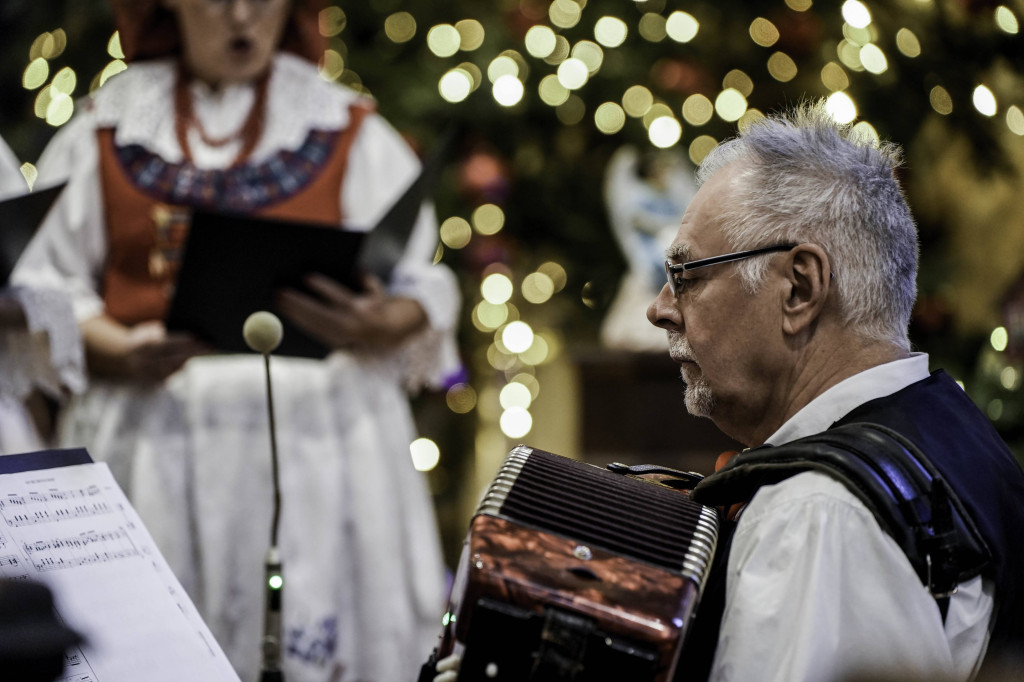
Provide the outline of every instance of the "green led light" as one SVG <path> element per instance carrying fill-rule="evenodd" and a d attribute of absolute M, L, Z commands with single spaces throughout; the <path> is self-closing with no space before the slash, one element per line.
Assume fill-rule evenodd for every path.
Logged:
<path fill-rule="evenodd" d="M 270 588 L 276 590 L 280 589 L 283 585 L 283 578 L 280 574 L 270 575 L 268 579 L 268 584 Z"/>

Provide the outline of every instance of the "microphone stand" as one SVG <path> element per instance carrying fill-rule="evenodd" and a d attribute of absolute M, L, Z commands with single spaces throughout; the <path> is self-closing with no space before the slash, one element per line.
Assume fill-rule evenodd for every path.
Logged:
<path fill-rule="evenodd" d="M 264 352 L 268 414 L 269 418 L 272 468 L 273 494 L 273 513 L 270 542 L 265 561 L 265 601 L 263 634 L 261 644 L 262 656 L 259 682 L 285 682 L 281 666 L 282 642 L 282 612 L 283 580 L 282 563 L 278 548 L 278 532 L 281 503 L 276 435 L 270 372 L 270 352 Z"/>

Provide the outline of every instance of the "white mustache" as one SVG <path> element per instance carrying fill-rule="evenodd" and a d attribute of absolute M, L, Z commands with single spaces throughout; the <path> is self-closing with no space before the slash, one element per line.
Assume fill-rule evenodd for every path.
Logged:
<path fill-rule="evenodd" d="M 693 351 L 687 339 L 676 332 L 668 332 L 669 348 L 669 354 L 672 359 L 677 362 L 696 362 L 693 358 Z"/>

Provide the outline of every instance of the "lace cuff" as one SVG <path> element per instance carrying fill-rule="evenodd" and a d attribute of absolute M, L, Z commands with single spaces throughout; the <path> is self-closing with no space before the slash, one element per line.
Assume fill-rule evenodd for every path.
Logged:
<path fill-rule="evenodd" d="M 17 286 L 8 293 L 21 304 L 27 323 L 27 329 L 0 332 L 0 395 L 24 400 L 34 388 L 39 388 L 49 395 L 60 398 L 65 388 L 77 393 L 85 390 L 86 382 L 83 351 L 79 329 L 67 296 L 61 292 Z"/>
<path fill-rule="evenodd" d="M 440 388 L 461 369 L 454 333 L 460 301 L 458 287 L 453 274 L 446 266 L 400 267 L 396 270 L 391 289 L 393 295 L 405 296 L 418 300 L 429 319 L 427 328 L 407 341 L 399 351 L 397 359 L 400 368 L 403 385 L 407 391 L 414 393 L 423 388 Z"/>

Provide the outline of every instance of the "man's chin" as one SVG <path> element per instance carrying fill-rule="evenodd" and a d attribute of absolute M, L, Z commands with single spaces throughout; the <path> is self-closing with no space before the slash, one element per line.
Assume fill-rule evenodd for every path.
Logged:
<path fill-rule="evenodd" d="M 700 382 L 696 382 L 686 386 L 684 394 L 684 403 L 687 410 L 692 416 L 706 418 L 711 418 L 713 412 L 715 407 L 715 400 L 708 386 Z"/>

